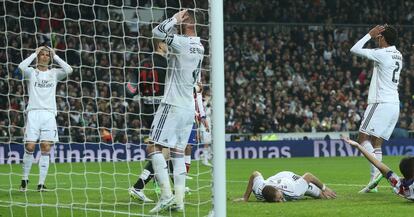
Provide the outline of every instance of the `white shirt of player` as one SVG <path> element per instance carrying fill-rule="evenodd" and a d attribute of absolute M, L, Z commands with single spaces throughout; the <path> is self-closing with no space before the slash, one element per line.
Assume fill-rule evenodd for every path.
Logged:
<path fill-rule="evenodd" d="M 292 172 L 287 171 L 283 171 L 278 173 L 275 175 L 268 178 L 268 179 L 264 180 L 263 176 L 259 176 L 255 177 L 253 181 L 253 185 L 252 189 L 254 194 L 258 200 L 264 200 L 262 192 L 263 188 L 268 185 L 272 186 L 276 188 L 282 192 L 286 200 L 296 200 L 302 198 L 308 188 L 309 184 L 300 176 Z"/>
<path fill-rule="evenodd" d="M 164 39 L 168 46 L 172 48 L 169 58 L 169 66 L 167 71 L 165 91 L 164 94 L 163 103 L 170 104 L 181 108 L 194 109 L 194 105 L 193 88 L 200 76 L 201 70 L 201 66 L 204 55 L 204 48 L 200 41 L 200 37 L 193 37 L 182 35 L 172 34 L 168 34 L 172 28 L 177 22 L 176 18 L 171 18 L 164 21 L 152 30 L 153 34 L 155 37 Z"/>
<path fill-rule="evenodd" d="M 34 53 L 20 63 L 18 67 L 23 74 L 25 79 L 27 79 L 28 90 L 29 100 L 28 105 L 25 111 L 36 110 L 50 110 L 56 113 L 57 112 L 56 103 L 56 87 L 58 81 L 64 79 L 67 75 L 71 73 L 73 69 L 64 61 L 58 56 L 54 55 L 53 59 L 62 67 L 61 69 L 55 68 L 50 69 L 46 71 L 41 71 L 36 68 L 30 67 L 29 66 L 33 61 L 36 57 L 36 53 Z"/>
<path fill-rule="evenodd" d="M 371 36 L 368 34 L 361 39 L 351 48 L 351 52 L 374 61 L 374 67 L 369 89 L 368 104 L 377 103 L 398 103 L 399 101 L 398 86 L 400 73 L 403 66 L 402 63 L 402 57 L 401 53 L 397 50 L 395 46 L 390 46 L 385 48 L 375 49 L 364 49 L 363 47 L 365 43 L 371 39 Z"/>

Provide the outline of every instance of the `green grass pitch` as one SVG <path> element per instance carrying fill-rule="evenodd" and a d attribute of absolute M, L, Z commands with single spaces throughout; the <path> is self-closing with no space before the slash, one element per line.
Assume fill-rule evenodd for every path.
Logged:
<path fill-rule="evenodd" d="M 344 158 L 308 158 L 237 160 L 227 160 L 227 216 L 253 216 L 257 217 L 266 216 L 361 216 L 411 216 L 414 210 L 414 204 L 393 194 L 387 182 L 383 180 L 380 185 L 379 193 L 361 194 L 356 193 L 368 182 L 368 173 L 369 167 L 367 161 L 361 157 L 348 157 Z M 129 198 L 127 188 L 134 183 L 143 163 L 139 162 L 126 163 L 122 162 L 114 163 L 87 163 L 51 164 L 46 182 L 48 187 L 55 190 L 50 192 L 40 193 L 36 191 L 38 167 L 34 164 L 30 178 L 29 190 L 26 194 L 18 191 L 20 180 L 21 169 L 20 165 L 0 165 L 0 217 L 17 216 L 15 217 L 60 216 L 90 217 L 101 216 L 149 216 L 148 211 L 155 205 L 142 203 Z M 310 198 L 298 201 L 277 204 L 257 202 L 252 194 L 249 203 L 231 201 L 236 198 L 241 197 L 244 192 L 247 180 L 253 170 L 259 170 L 266 177 L 273 175 L 278 171 L 289 170 L 301 175 L 308 171 L 319 177 L 322 181 L 337 192 L 338 198 L 334 200 L 315 200 Z M 159 216 L 206 216 L 211 207 L 211 180 L 210 169 L 194 161 L 190 173 L 193 179 L 187 181 L 189 187 L 194 191 L 185 197 L 187 203 L 185 213 L 174 213 L 164 212 Z M 384 157 L 384 161 L 396 171 L 400 157 Z M 157 196 L 153 189 L 153 183 L 148 183 L 146 195 L 156 200 Z"/>

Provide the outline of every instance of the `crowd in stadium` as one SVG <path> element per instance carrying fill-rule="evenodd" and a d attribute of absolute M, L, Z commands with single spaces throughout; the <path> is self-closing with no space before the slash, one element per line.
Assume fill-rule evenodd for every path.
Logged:
<path fill-rule="evenodd" d="M 413 11 L 413 3 L 408 1 L 387 2 L 387 7 L 373 1 L 364 0 L 352 5 L 346 1 L 271 1 L 267 4 L 251 1 L 225 1 L 225 17 L 228 22 L 238 20 L 256 22 L 267 20 L 286 23 L 320 23 L 324 25 L 297 24 L 293 25 L 244 25 L 230 24 L 225 26 L 226 129 L 227 133 L 307 132 L 334 131 L 357 131 L 366 105 L 372 66 L 368 61 L 350 55 L 349 48 L 368 31 L 368 26 L 353 27 L 336 25 L 331 23 L 375 23 L 379 20 L 388 20 L 392 23 L 404 24 L 412 21 L 413 16 L 401 17 L 397 14 L 384 12 L 404 3 L 403 10 Z M 27 93 L 16 66 L 40 44 L 52 40 L 59 55 L 73 67 L 74 71 L 67 81 L 60 83 L 57 88 L 58 122 L 61 141 L 94 142 L 101 140 L 99 135 L 108 135 L 108 141 L 121 142 L 139 142 L 142 138 L 140 129 L 150 127 L 141 125 L 139 101 L 125 98 L 124 87 L 128 74 L 138 70 L 140 60 L 151 51 L 149 38 L 150 26 L 141 26 L 139 33 L 129 31 L 127 25 L 119 20 L 97 20 L 93 21 L 70 19 L 60 20 L 65 16 L 88 18 L 92 14 L 86 9 L 78 14 L 70 14 L 70 8 L 63 13 L 61 7 L 51 7 L 52 11 L 48 13 L 47 6 L 38 8 L 37 13 L 41 17 L 34 21 L 30 17 L 30 5 L 22 3 L 21 12 L 26 11 L 18 24 L 19 11 L 8 10 L 6 36 L 0 42 L 0 137 L 23 137 L 25 97 Z M 413 41 L 412 32 L 400 26 L 399 50 L 404 54 L 404 68 L 400 78 L 401 115 L 397 127 L 414 131 L 413 95 L 414 89 L 414 58 L 411 54 Z M 358 10 L 365 4 L 370 4 L 371 11 L 363 11 L 360 16 L 350 16 L 349 11 Z M 322 19 L 318 14 L 327 14 L 332 15 Z M 299 8 L 306 11 L 289 13 Z M 255 13 L 245 13 L 255 7 Z M 6 31 L 5 26 L 0 26 L 1 31 Z M 297 3 L 307 7 L 296 7 Z M 52 28 L 55 34 L 48 34 Z"/>

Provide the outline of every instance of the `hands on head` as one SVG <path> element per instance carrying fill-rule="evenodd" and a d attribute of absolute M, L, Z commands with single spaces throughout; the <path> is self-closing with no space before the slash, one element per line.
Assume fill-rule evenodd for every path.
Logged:
<path fill-rule="evenodd" d="M 183 23 L 188 20 L 189 16 L 188 12 L 187 14 L 187 9 L 180 11 L 176 13 L 173 17 L 176 18 L 177 22 L 178 25 Z"/>
<path fill-rule="evenodd" d="M 44 49 L 49 51 L 50 53 L 50 57 L 52 58 L 55 54 L 55 53 L 54 49 L 51 48 L 47 46 L 41 46 L 35 49 L 37 50 L 35 51 L 36 55 L 40 53 L 41 50 L 45 50 Z"/>
<path fill-rule="evenodd" d="M 378 25 L 373 28 L 369 31 L 370 36 L 373 38 L 378 38 L 376 37 L 381 36 L 381 33 L 386 29 L 384 28 L 388 25 L 386 24 L 384 25 Z"/>

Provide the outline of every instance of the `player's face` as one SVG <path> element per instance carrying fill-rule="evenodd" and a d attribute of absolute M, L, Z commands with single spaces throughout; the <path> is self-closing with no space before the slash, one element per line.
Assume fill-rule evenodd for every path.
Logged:
<path fill-rule="evenodd" d="M 378 35 L 376 39 L 379 47 L 381 48 L 385 46 L 384 42 L 385 43 L 384 37 L 382 35 Z"/>
<path fill-rule="evenodd" d="M 276 202 L 283 202 L 284 201 L 284 197 L 282 192 L 279 190 L 277 190 L 275 194 L 276 194 Z"/>
<path fill-rule="evenodd" d="M 48 65 L 50 61 L 50 54 L 49 50 L 43 49 L 39 52 L 39 53 L 37 57 L 38 59 L 38 64 L 41 65 Z"/>

